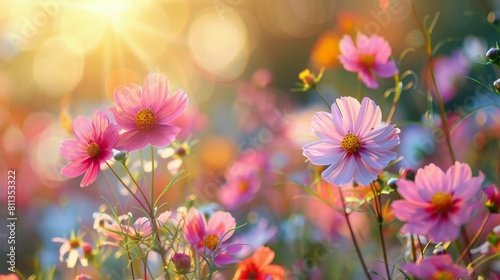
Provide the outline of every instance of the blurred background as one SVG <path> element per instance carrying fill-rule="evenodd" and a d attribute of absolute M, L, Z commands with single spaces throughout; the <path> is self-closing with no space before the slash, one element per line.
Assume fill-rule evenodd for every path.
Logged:
<path fill-rule="evenodd" d="M 51 237 L 66 236 L 74 229 L 92 226 L 92 215 L 103 203 L 101 195 L 126 207 L 132 203 L 120 190 L 110 174 L 104 172 L 94 184 L 83 189 L 78 186 L 81 178 L 69 179 L 60 175 L 60 170 L 67 162 L 58 153 L 61 140 L 71 138 L 71 121 L 79 115 L 91 116 L 93 110 L 112 106 L 114 87 L 130 83 L 142 84 L 147 73 L 160 72 L 169 78 L 171 89 L 184 88 L 189 95 L 190 107 L 178 124 L 184 130 L 177 140 L 198 139 L 181 168 L 189 171 L 190 177 L 180 186 L 174 188 L 167 198 L 172 208 L 194 198 L 199 203 L 219 202 L 218 190 L 224 183 L 226 170 L 244 151 L 253 150 L 269 155 L 272 169 L 300 176 L 309 173 L 302 157 L 301 145 L 311 140 L 309 125 L 313 112 L 327 109 L 314 92 L 291 92 L 299 80 L 297 74 L 308 67 L 317 74 L 324 67 L 325 73 L 319 87 L 330 103 L 342 95 L 355 95 L 358 89 L 357 75 L 344 71 L 338 61 L 338 43 L 344 34 L 353 35 L 357 32 L 381 35 L 389 42 L 401 73 L 405 73 L 403 82 L 408 85 L 393 122 L 401 125 L 402 143 L 399 153 L 405 157 L 394 169 L 395 174 L 400 167 L 416 169 L 429 162 L 441 162 L 446 151 L 432 131 L 410 122 L 435 122 L 435 112 L 429 104 L 427 65 L 423 37 L 418 27 L 411 0 L 390 0 L 386 10 L 375 0 L 338 1 L 314 0 L 37 0 L 0 0 L 0 168 L 5 183 L 7 170 L 17 170 L 17 267 L 26 275 L 33 273 L 35 260 L 41 267 L 58 266 L 58 245 L 50 242 Z M 460 160 L 471 162 L 475 171 L 482 169 L 493 183 L 499 183 L 498 146 L 500 124 L 499 97 L 463 76 L 471 76 L 490 86 L 499 76 L 494 67 L 481 65 L 481 56 L 499 40 L 498 16 L 500 7 L 497 0 L 426 1 L 413 2 L 418 18 L 439 16 L 432 35 L 439 83 L 451 118 L 457 112 L 464 114 L 488 105 L 457 125 L 454 137 Z M 316 240 L 292 229 L 303 226 L 318 213 L 302 199 L 300 190 L 293 186 L 277 187 L 269 182 L 261 187 L 278 199 L 266 202 L 263 195 L 251 203 L 234 211 L 241 221 L 256 223 L 256 216 L 268 216 L 277 233 L 273 235 L 278 263 L 290 267 L 305 259 Z M 392 79 L 378 79 L 380 86 L 377 90 L 364 89 L 363 93 L 376 101 L 386 116 L 392 103 L 382 95 L 395 84 Z M 2 228 L 0 239 L 1 263 L 7 252 L 6 232 Z M 303 237 L 301 248 L 284 249 L 286 242 Z M 164 183 L 172 177 L 166 170 L 158 170 Z M 7 198 L 3 188 L 0 197 L 3 206 Z M 170 160 L 159 157 L 159 168 Z M 6 207 L 2 206 L 0 217 L 5 221 Z M 326 212 L 321 212 L 328 221 L 335 220 Z M 333 225 L 327 231 L 339 230 Z"/>

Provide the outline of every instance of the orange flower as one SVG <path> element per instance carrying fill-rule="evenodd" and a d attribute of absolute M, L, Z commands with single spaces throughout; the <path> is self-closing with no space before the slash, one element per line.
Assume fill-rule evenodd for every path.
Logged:
<path fill-rule="evenodd" d="M 262 246 L 255 251 L 253 255 L 243 260 L 238 264 L 238 268 L 232 280 L 245 280 L 249 279 L 264 280 L 271 279 L 276 280 L 280 280 L 284 279 L 284 275 L 285 273 L 284 268 L 278 265 L 271 265 L 272 260 L 273 261 L 275 254 L 272 250 L 267 247 Z"/>

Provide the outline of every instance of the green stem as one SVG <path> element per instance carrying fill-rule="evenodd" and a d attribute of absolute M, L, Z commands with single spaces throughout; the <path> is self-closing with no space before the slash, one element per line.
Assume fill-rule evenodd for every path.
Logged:
<path fill-rule="evenodd" d="M 386 248 L 385 241 L 383 233 L 383 222 L 382 205 L 380 196 L 373 183 L 370 183 L 371 188 L 374 196 L 375 209 L 377 217 L 378 229 L 379 236 L 383 254 L 385 269 L 386 269 L 387 279 L 390 280 L 391 278 L 388 261 Z"/>
<path fill-rule="evenodd" d="M 411 249 L 412 259 L 413 257 L 413 262 L 415 263 L 417 259 L 416 255 L 415 244 L 415 240 L 413 234 L 410 234 Z"/>
<path fill-rule="evenodd" d="M 154 163 L 155 165 L 154 149 L 152 145 L 150 145 L 151 155 L 151 162 L 152 160 L 151 167 L 151 202 L 155 201 L 154 200 L 155 175 L 155 168 Z M 151 205 L 151 213 L 153 213 L 155 205 Z"/>
<path fill-rule="evenodd" d="M 358 78 L 357 96 L 358 101 L 362 102 L 361 101 L 363 96 L 363 89 L 362 82 L 360 78 Z"/>
<path fill-rule="evenodd" d="M 469 252 L 472 247 L 477 240 L 480 236 L 486 225 L 492 213 L 488 212 L 480 227 L 473 238 L 469 243 L 466 248 L 462 253 L 456 263 L 458 264 L 462 263 L 461 262 Z"/>
<path fill-rule="evenodd" d="M 148 208 L 144 208 L 144 210 L 152 209 L 151 205 L 147 197 L 144 193 L 142 189 L 125 163 L 122 163 L 123 166 L 130 177 L 132 181 L 139 191 L 146 202 L 148 206 Z"/>
<path fill-rule="evenodd" d="M 347 210 L 343 195 L 341 188 L 342 187 L 338 187 L 338 188 L 340 195 L 344 215 L 348 226 L 352 241 L 353 241 L 357 254 L 362 266 L 364 272 L 367 278 L 367 279 L 372 280 L 372 278 L 368 271 L 367 267 L 364 260 L 361 252 L 356 238 L 351 224 L 349 218 L 349 213 L 347 213 Z"/>
<path fill-rule="evenodd" d="M 321 98 L 328 108 L 330 108 L 330 104 L 328 102 L 325 98 L 323 94 L 316 88 L 318 87 L 314 87 L 314 89 L 318 94 Z"/>
<path fill-rule="evenodd" d="M 150 209 L 146 207 L 143 203 L 132 191 L 127 185 L 119 176 L 107 161 L 106 164 L 108 167 L 119 181 L 127 190 L 136 200 L 141 206 L 144 209 Z"/>
<path fill-rule="evenodd" d="M 451 143 L 450 134 L 447 117 L 443 100 L 437 84 L 435 76 L 432 49 L 431 35 L 429 31 L 423 28 L 422 24 L 418 18 L 414 5 L 412 3 L 412 7 L 414 15 L 415 16 L 420 29 L 425 39 L 427 56 L 429 64 L 429 68 L 432 80 L 433 86 L 435 89 L 437 99 L 437 103 L 442 124 L 442 128 L 445 138 L 446 144 L 448 148 L 452 162 L 452 166 L 455 163 L 456 159 Z"/>
<path fill-rule="evenodd" d="M 395 90 L 394 97 L 392 103 L 391 109 L 387 118 L 386 122 L 388 125 L 391 121 L 394 115 L 398 105 L 401 94 L 402 87 L 401 87 L 398 74 L 397 73 L 394 77 L 395 83 Z"/>

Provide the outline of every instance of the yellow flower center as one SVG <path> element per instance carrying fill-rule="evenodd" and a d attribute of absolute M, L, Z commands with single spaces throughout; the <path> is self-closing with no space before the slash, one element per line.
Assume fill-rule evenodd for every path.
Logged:
<path fill-rule="evenodd" d="M 456 277 L 450 272 L 446 271 L 438 271 L 434 273 L 431 279 L 434 280 L 450 280 Z"/>
<path fill-rule="evenodd" d="M 341 146 L 346 152 L 350 153 L 354 153 L 358 152 L 361 148 L 361 142 L 360 138 L 353 133 L 348 133 L 341 142 Z"/>
<path fill-rule="evenodd" d="M 213 234 L 210 234 L 206 236 L 204 240 L 200 241 L 201 244 L 212 251 L 216 251 L 218 247 L 220 241 L 218 237 L 217 236 Z"/>
<path fill-rule="evenodd" d="M 375 59 L 374 55 L 372 54 L 364 54 L 360 56 L 360 62 L 368 68 L 370 68 L 374 65 Z"/>
<path fill-rule="evenodd" d="M 434 211 L 440 214 L 443 214 L 448 212 L 452 209 L 453 205 L 453 196 L 450 194 L 445 193 L 441 192 L 437 192 L 439 193 L 434 194 L 431 199 L 431 204 Z"/>
<path fill-rule="evenodd" d="M 247 181 L 241 181 L 239 184 L 239 189 L 241 193 L 245 193 L 248 190 L 249 184 Z"/>
<path fill-rule="evenodd" d="M 136 119 L 135 119 L 137 127 L 141 130 L 144 131 L 148 131 L 152 129 L 157 122 L 156 116 L 152 110 L 148 108 L 147 109 L 143 109 L 139 111 L 136 115 Z"/>
<path fill-rule="evenodd" d="M 75 249 L 80 247 L 80 241 L 77 239 L 73 239 L 75 238 L 69 240 L 69 244 L 72 249 Z"/>
<path fill-rule="evenodd" d="M 87 150 L 86 150 L 89 157 L 96 157 L 100 154 L 101 150 L 99 145 L 95 143 L 91 143 L 87 146 Z"/>

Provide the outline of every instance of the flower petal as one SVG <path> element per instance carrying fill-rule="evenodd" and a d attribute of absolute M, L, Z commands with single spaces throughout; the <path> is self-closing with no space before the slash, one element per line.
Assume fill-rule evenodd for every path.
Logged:
<path fill-rule="evenodd" d="M 344 157 L 345 153 L 343 149 L 339 145 L 326 140 L 321 141 L 313 142 L 303 146 L 303 155 L 307 157 L 313 164 L 318 165 L 329 165 L 338 161 Z"/>

